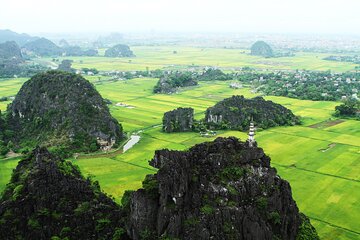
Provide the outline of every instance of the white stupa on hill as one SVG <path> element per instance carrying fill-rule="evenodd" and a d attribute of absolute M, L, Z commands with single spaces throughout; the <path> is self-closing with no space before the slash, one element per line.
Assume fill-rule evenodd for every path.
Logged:
<path fill-rule="evenodd" d="M 248 140 L 247 140 L 249 144 L 249 147 L 253 147 L 256 142 L 255 139 L 255 129 L 253 121 L 253 118 L 250 123 L 249 131 L 248 136 Z"/>

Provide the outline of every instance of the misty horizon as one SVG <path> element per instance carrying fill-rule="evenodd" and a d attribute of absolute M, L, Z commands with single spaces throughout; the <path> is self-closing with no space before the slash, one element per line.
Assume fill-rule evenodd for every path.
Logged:
<path fill-rule="evenodd" d="M 256 0 L 251 2 L 247 2 L 231 0 L 217 1 L 207 1 L 201 0 L 194 2 L 188 0 L 171 2 L 163 0 L 148 1 L 140 0 L 135 0 L 131 2 L 117 2 L 113 0 L 95 1 L 76 1 L 65 0 L 61 2 L 55 2 L 50 9 L 48 1 L 40 0 L 25 2 L 15 0 L 10 2 L 3 2 L 0 11 L 0 29 L 9 29 L 16 32 L 33 34 L 50 33 L 109 33 L 113 32 L 134 33 L 259 33 L 326 35 L 360 35 L 360 29 L 355 26 L 360 26 L 360 18 L 358 14 L 360 7 L 360 2 L 353 0 L 347 0 L 340 2 L 333 0 L 324 3 L 307 0 L 303 1 L 290 2 L 285 0 L 269 1 Z"/>

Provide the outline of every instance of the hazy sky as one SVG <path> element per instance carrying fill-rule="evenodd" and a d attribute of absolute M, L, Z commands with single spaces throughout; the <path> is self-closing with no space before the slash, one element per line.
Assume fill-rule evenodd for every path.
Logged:
<path fill-rule="evenodd" d="M 0 29 L 10 29 L 20 32 L 102 32 L 117 31 L 122 32 L 161 31 L 184 32 L 188 31 L 215 32 L 259 32 L 324 33 L 343 34 L 343 33 L 360 35 L 360 0 L 250 0 L 246 1 L 238 0 L 1 0 L 0 7 Z"/>

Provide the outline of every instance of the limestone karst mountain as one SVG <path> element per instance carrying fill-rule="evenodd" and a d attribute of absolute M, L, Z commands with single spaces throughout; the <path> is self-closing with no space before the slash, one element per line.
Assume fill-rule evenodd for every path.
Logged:
<path fill-rule="evenodd" d="M 4 43 L 0 43 L 0 60 L 10 60 L 18 62 L 22 62 L 23 60 L 23 58 L 20 47 L 18 45 L 15 41 L 8 41 Z"/>
<path fill-rule="evenodd" d="M 0 30 L 0 43 L 3 43 L 9 41 L 14 41 L 20 46 L 21 46 L 27 43 L 35 40 L 39 38 L 37 37 L 33 37 L 27 34 L 23 33 L 22 34 L 14 32 L 8 29 L 2 29 L 4 30 Z"/>
<path fill-rule="evenodd" d="M 221 129 L 219 128 L 228 129 L 247 130 L 251 119 L 255 121 L 257 127 L 265 129 L 270 127 L 286 125 L 292 125 L 299 124 L 299 119 L 287 108 L 271 101 L 267 101 L 261 97 L 256 97 L 251 99 L 247 99 L 242 96 L 232 96 L 221 101 L 206 110 L 205 121 L 210 128 Z"/>
<path fill-rule="evenodd" d="M 232 76 L 228 74 L 226 74 L 222 71 L 219 69 L 212 68 L 208 68 L 202 73 L 198 75 L 197 80 L 202 81 L 213 81 L 217 80 L 220 81 L 231 80 L 232 78 Z"/>
<path fill-rule="evenodd" d="M 143 188 L 127 195 L 129 200 L 125 206 L 125 211 L 129 213 L 127 222 L 127 231 L 132 239 L 142 239 L 145 235 L 152 239 L 211 239 L 265 239 L 318 239 L 316 232 L 305 215 L 301 214 L 292 196 L 291 189 L 289 183 L 278 176 L 275 168 L 270 167 L 270 159 L 259 147 L 249 147 L 248 142 L 241 142 L 233 137 L 228 138 L 219 138 L 214 141 L 196 145 L 187 151 L 180 151 L 162 150 L 156 151 L 150 165 L 159 169 L 157 174 L 147 176 L 143 183 Z"/>
<path fill-rule="evenodd" d="M 12 77 L 16 74 L 20 73 L 22 69 L 22 66 L 21 66 L 24 61 L 24 59 L 22 55 L 21 50 L 17 43 L 14 41 L 6 41 L 8 42 L 0 43 L 0 76 L 5 77 Z"/>
<path fill-rule="evenodd" d="M 36 75 L 24 83 L 13 102 L 8 107 L 6 120 L 10 133 L 7 137 L 7 141 L 12 141 L 16 147 L 21 148 L 27 147 L 30 148 L 40 145 L 65 148 L 70 150 L 79 151 L 93 151 L 98 149 L 99 147 L 110 146 L 120 141 L 123 137 L 122 128 L 118 121 L 111 116 L 108 108 L 104 100 L 91 83 L 79 75 L 57 71 L 51 71 L 42 73 Z"/>
<path fill-rule="evenodd" d="M 272 48 L 271 49 L 270 45 L 263 41 L 256 41 L 251 47 L 251 55 L 258 56 L 269 57 L 273 57 L 274 55 Z"/>
<path fill-rule="evenodd" d="M 105 51 L 105 57 L 135 57 L 134 53 L 130 50 L 129 46 L 128 46 L 124 44 L 118 44 L 110 48 Z"/>
<path fill-rule="evenodd" d="M 0 239 L 27 239 L 31 240 L 50 239 L 128 239 L 123 236 L 125 232 L 122 220 L 123 218 L 121 208 L 110 198 L 100 191 L 98 183 L 84 178 L 76 166 L 51 154 L 45 148 L 36 148 L 29 157 L 19 162 L 12 175 L 11 181 L 7 186 L 0 201 Z"/>
<path fill-rule="evenodd" d="M 39 38 L 39 39 L 26 43 L 22 48 L 29 54 L 34 54 L 40 56 L 59 56 L 64 52 L 61 48 L 51 41 L 45 38 Z"/>
<path fill-rule="evenodd" d="M 195 76 L 191 75 L 193 74 L 189 72 L 175 72 L 173 73 L 164 75 L 164 76 L 160 78 L 156 85 L 154 87 L 153 92 L 156 93 L 169 94 L 174 93 L 183 87 L 187 87 L 194 86 L 198 85 L 198 81 L 197 81 Z"/>
<path fill-rule="evenodd" d="M 164 113 L 163 120 L 163 128 L 162 128 L 164 132 L 181 132 L 192 131 L 192 129 L 194 121 L 194 109 L 190 108 L 177 108 L 177 109 Z"/>

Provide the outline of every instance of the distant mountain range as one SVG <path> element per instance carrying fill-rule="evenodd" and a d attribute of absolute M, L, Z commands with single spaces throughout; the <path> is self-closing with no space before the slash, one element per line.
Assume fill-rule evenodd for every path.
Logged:
<path fill-rule="evenodd" d="M 23 46 L 25 44 L 36 40 L 40 38 L 38 37 L 34 37 L 29 35 L 25 33 L 21 33 L 21 34 L 14 32 L 10 30 L 0 30 L 0 43 L 3 43 L 9 41 L 15 41 L 19 46 Z"/>
<path fill-rule="evenodd" d="M 65 40 L 62 40 L 60 43 L 61 47 L 57 45 L 53 42 L 48 39 L 41 37 L 35 37 L 24 33 L 22 34 L 17 33 L 10 30 L 0 30 L 0 43 L 11 42 L 16 42 L 23 51 L 24 54 L 31 56 L 33 55 L 38 56 L 60 56 L 64 55 L 69 56 L 95 56 L 99 53 L 94 49 L 82 49 L 78 46 L 72 46 L 68 44 L 63 44 Z"/>

